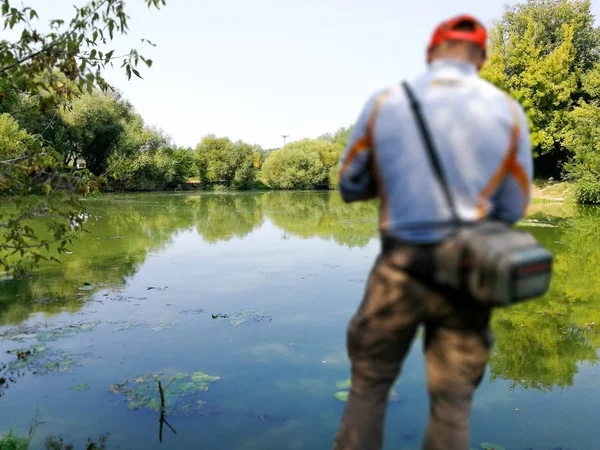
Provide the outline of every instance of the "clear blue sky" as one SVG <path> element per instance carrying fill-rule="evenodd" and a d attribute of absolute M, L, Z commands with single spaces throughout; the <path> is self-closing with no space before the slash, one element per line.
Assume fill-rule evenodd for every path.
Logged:
<path fill-rule="evenodd" d="M 116 43 L 121 50 L 138 45 L 142 36 L 159 45 L 145 52 L 155 62 L 151 70 L 144 70 L 144 80 L 128 80 L 116 70 L 109 73 L 108 78 L 135 107 L 148 123 L 162 129 L 179 145 L 193 146 L 208 133 L 242 140 L 268 148 L 281 146 L 283 134 L 289 134 L 291 140 L 317 136 L 354 122 L 365 100 L 375 90 L 416 74 L 425 69 L 424 56 L 425 46 L 435 25 L 442 20 L 460 13 L 471 13 L 487 24 L 502 16 L 505 4 L 514 4 L 517 0 L 421 0 L 413 1 L 391 0 L 352 1 L 346 0 L 167 0 L 167 5 L 159 11 L 147 8 L 142 0 L 130 0 L 127 5 L 130 18 L 130 34 Z M 28 0 L 24 2 L 36 8 L 42 18 L 70 17 L 73 3 L 82 4 L 81 0 Z M 600 13 L 600 4 L 593 5 L 594 13 Z"/>

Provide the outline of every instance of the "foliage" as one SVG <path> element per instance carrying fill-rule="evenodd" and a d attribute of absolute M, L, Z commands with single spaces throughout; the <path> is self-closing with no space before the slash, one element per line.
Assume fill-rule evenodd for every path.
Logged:
<path fill-rule="evenodd" d="M 27 450 L 30 441 L 26 438 L 16 436 L 12 430 L 5 436 L 0 437 L 0 450 Z"/>
<path fill-rule="evenodd" d="M 584 90 L 585 81 L 600 59 L 600 30 L 594 27 L 590 0 L 528 0 L 523 3 L 508 7 L 501 21 L 497 22 L 491 32 L 491 52 L 489 60 L 481 74 L 491 82 L 508 91 L 523 104 L 530 120 L 532 141 L 537 156 L 541 156 L 536 162 L 537 173 L 561 176 L 564 164 L 570 159 L 573 149 L 563 143 L 570 113 L 580 102 L 591 99 L 588 91 Z"/>
<path fill-rule="evenodd" d="M 0 114 L 0 158 L 5 159 L 19 155 L 23 153 L 27 147 L 27 143 L 31 141 L 34 138 L 28 133 L 20 128 L 18 123 L 10 114 Z"/>
<path fill-rule="evenodd" d="M 45 105 L 53 105 L 71 97 L 73 93 L 69 81 L 74 83 L 81 91 L 86 90 L 90 93 L 96 85 L 106 89 L 108 85 L 101 73 L 108 66 L 113 66 L 115 61 L 122 61 L 122 66 L 129 79 L 133 74 L 141 78 L 138 65 L 141 60 L 148 68 L 153 62 L 142 56 L 136 48 L 123 55 L 115 56 L 114 51 L 106 48 L 116 35 L 123 35 L 128 33 L 128 17 L 125 13 L 125 0 L 94 0 L 81 7 L 75 6 L 75 13 L 71 20 L 55 19 L 50 21 L 50 30 L 45 32 L 35 27 L 39 18 L 35 10 L 28 6 L 13 7 L 9 0 L 2 0 L 1 5 L 4 28 L 16 31 L 21 36 L 16 42 L 0 41 L 0 73 L 7 83 L 17 91 L 40 96 Z M 145 0 L 148 5 L 158 7 L 165 4 L 165 0 Z M 152 45 L 149 41 L 142 40 Z"/>
<path fill-rule="evenodd" d="M 342 127 L 335 132 L 332 139 L 333 143 L 337 144 L 344 148 L 346 147 L 351 135 L 353 128 L 354 127 Z"/>
<path fill-rule="evenodd" d="M 75 446 L 71 443 L 65 444 L 63 437 L 51 437 L 53 436 L 45 438 L 45 446 L 46 450 L 74 450 Z M 85 450 L 105 450 L 107 447 L 108 433 L 100 436 L 97 440 L 91 438 L 87 438 L 85 445 Z"/>
<path fill-rule="evenodd" d="M 255 166 L 255 152 L 257 148 L 240 141 L 234 143 L 228 138 L 218 138 L 213 135 L 208 135 L 198 144 L 195 150 L 196 162 L 201 183 L 206 187 L 222 186 L 228 189 L 248 189 L 254 186 Z"/>
<path fill-rule="evenodd" d="M 566 166 L 569 178 L 575 180 L 576 184 L 575 193 L 576 200 L 580 203 L 600 203 L 600 127 L 600 102 L 597 97 L 600 92 L 600 62 L 592 72 L 588 73 L 584 80 L 584 89 L 593 99 L 588 102 L 581 100 L 578 106 L 569 113 L 567 126 L 565 130 L 564 140 L 565 146 L 572 152 L 573 157 Z"/>
<path fill-rule="evenodd" d="M 330 170 L 337 165 L 343 149 L 340 145 L 326 140 L 316 140 L 304 139 L 288 144 L 282 149 L 274 151 L 264 164 L 261 174 L 262 179 L 270 188 L 283 189 L 329 189 Z"/>
<path fill-rule="evenodd" d="M 109 392 L 126 396 L 128 403 L 128 408 L 134 410 L 145 408 L 158 412 L 162 410 L 169 415 L 191 413 L 202 408 L 205 403 L 197 397 L 203 392 L 208 391 L 210 384 L 221 379 L 217 376 L 212 376 L 202 372 L 195 372 L 191 374 L 179 373 L 173 376 L 164 376 L 163 374 L 151 373 L 140 376 L 134 379 L 115 384 L 110 387 Z M 160 390 L 162 386 L 164 397 L 164 405 Z"/>
<path fill-rule="evenodd" d="M 88 179 L 86 172 L 75 172 L 61 168 L 52 149 L 43 147 L 39 140 L 33 140 L 25 145 L 16 147 L 18 153 L 13 152 L 10 159 L 0 160 L 0 194 L 12 196 L 12 205 L 0 208 L 0 267 L 18 273 L 38 264 L 41 259 L 57 259 L 52 255 L 41 253 L 42 249 L 50 252 L 50 246 L 55 244 L 59 254 L 66 251 L 66 245 L 72 241 L 78 231 L 82 230 L 85 218 L 79 197 L 95 189 L 95 185 Z M 47 217 L 46 230 L 35 229 L 32 225 L 32 221 L 39 216 Z M 35 193 L 41 197 L 22 198 Z"/>
<path fill-rule="evenodd" d="M 170 147 L 163 147 L 155 151 L 141 151 L 129 156 L 116 154 L 108 161 L 111 168 L 111 188 L 121 190 L 133 190 L 138 191 L 159 190 L 180 189 L 185 182 L 196 174 L 196 168 L 193 154 L 190 150 Z"/>
<path fill-rule="evenodd" d="M 65 163 L 68 164 L 82 158 L 86 163 L 88 169 L 95 175 L 100 175 L 106 171 L 108 159 L 115 149 L 124 131 L 124 124 L 130 114 L 131 106 L 111 94 L 103 94 L 94 90 L 91 94 L 82 95 L 70 102 L 68 110 L 61 111 L 61 116 L 68 127 L 69 139 L 68 152 L 65 156 Z"/>
<path fill-rule="evenodd" d="M 121 67 L 130 78 L 132 74 L 141 77 L 137 67 L 141 60 L 148 68 L 153 63 L 134 49 L 122 56 L 114 56 L 114 51 L 106 48 L 117 34 L 127 34 L 128 26 L 124 0 L 94 0 L 81 7 L 77 7 L 71 20 L 56 19 L 50 21 L 49 31 L 42 31 L 36 10 L 22 4 L 15 8 L 9 0 L 0 0 L 0 6 L 5 30 L 12 30 L 18 37 L 16 41 L 0 40 L 0 104 L 6 98 L 8 106 L 19 105 L 21 96 L 28 96 L 38 113 L 33 116 L 48 118 L 45 113 L 71 99 L 77 91 L 91 93 L 96 85 L 105 90 L 109 87 L 102 75 L 103 69 L 117 60 L 123 61 Z M 65 246 L 82 227 L 82 205 L 80 198 L 96 188 L 86 177 L 63 166 L 59 153 L 44 141 L 45 128 L 40 132 L 39 120 L 35 121 L 39 133 L 34 140 L 21 133 L 3 116 L 2 129 L 8 132 L 0 150 L 0 195 L 9 196 L 13 199 L 14 208 L 2 208 L 0 215 L 0 269 L 22 272 L 46 257 L 38 251 L 44 247 L 48 252 L 51 243 L 58 243 L 58 249 L 64 250 Z M 121 131 L 114 123 L 104 123 L 93 136 L 86 134 L 86 123 L 77 123 L 80 137 L 85 138 L 82 150 L 89 156 L 92 172 L 103 171 L 107 155 Z M 31 218 L 42 215 L 49 218 L 47 237 L 36 231 L 28 224 Z M 57 127 L 56 140 L 62 143 L 64 137 L 63 127 Z M 145 0 L 149 6 L 159 7 L 165 0 Z M 37 200 L 23 201 L 24 197 L 33 194 L 41 195 Z M 46 129 L 54 123 L 55 112 Z"/>

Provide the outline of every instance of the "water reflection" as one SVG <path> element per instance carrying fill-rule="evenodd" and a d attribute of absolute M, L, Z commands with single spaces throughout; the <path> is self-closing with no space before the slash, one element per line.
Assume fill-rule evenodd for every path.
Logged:
<path fill-rule="evenodd" d="M 351 248 L 363 248 L 377 235 L 377 206 L 375 202 L 345 206 L 336 193 L 270 192 L 264 193 L 185 195 L 150 194 L 105 196 L 89 202 L 88 233 L 72 245 L 72 254 L 62 257 L 63 266 L 45 263 L 31 279 L 3 282 L 0 294 L 0 325 L 19 324 L 32 313 L 55 314 L 65 310 L 77 311 L 88 293 L 78 289 L 86 283 L 100 283 L 118 287 L 137 272 L 149 255 L 166 248 L 182 233 L 196 233 L 205 242 L 213 244 L 247 236 L 259 229 L 268 221 L 288 235 L 303 239 L 318 238 Z M 581 363 L 597 364 L 600 339 L 596 324 L 600 325 L 600 286 L 595 280 L 600 279 L 600 225 L 598 208 L 556 205 L 533 205 L 526 225 L 541 242 L 553 250 L 556 256 L 554 279 L 549 294 L 543 299 L 496 312 L 493 321 L 496 337 L 496 347 L 491 363 L 491 380 L 508 379 L 513 387 L 532 388 L 546 392 L 571 386 Z"/>

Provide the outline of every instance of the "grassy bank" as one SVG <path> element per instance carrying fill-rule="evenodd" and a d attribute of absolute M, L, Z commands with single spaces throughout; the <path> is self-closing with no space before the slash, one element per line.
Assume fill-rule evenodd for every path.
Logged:
<path fill-rule="evenodd" d="M 535 180 L 533 184 L 532 191 L 533 203 L 565 202 L 573 200 L 573 196 L 574 184 L 567 182 L 560 182 L 541 180 Z"/>

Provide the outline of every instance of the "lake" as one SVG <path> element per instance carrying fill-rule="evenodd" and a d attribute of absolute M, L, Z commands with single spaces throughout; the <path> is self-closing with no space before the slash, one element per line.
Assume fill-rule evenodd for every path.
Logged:
<path fill-rule="evenodd" d="M 47 437 L 84 449 L 88 438 L 96 440 L 105 435 L 107 449 L 329 449 L 341 418 L 349 369 L 345 348 L 345 326 L 362 298 L 365 280 L 379 250 L 376 203 L 344 205 L 337 193 L 272 192 L 223 194 L 108 194 L 88 201 L 87 232 L 61 258 L 63 264 L 44 263 L 30 279 L 0 282 L 0 360 L 16 373 L 0 391 L 0 435 L 11 429 L 25 436 L 37 410 L 40 423 L 30 448 L 43 450 Z M 533 204 L 522 225 L 556 254 L 554 281 L 545 298 L 495 312 L 493 323 L 496 339 L 493 356 L 475 400 L 472 418 L 472 447 L 514 450 L 600 449 L 600 375 L 598 351 L 600 338 L 600 209 L 555 203 Z M 421 341 L 417 339 L 406 361 L 387 415 L 385 449 L 418 450 L 428 414 Z M 158 380 L 164 392 L 165 421 L 161 419 Z"/>

